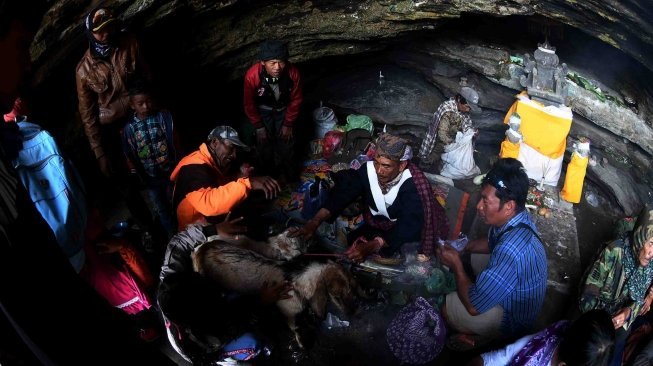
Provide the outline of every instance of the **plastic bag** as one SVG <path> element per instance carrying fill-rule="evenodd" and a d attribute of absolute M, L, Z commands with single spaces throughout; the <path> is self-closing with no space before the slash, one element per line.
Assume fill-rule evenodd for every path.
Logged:
<path fill-rule="evenodd" d="M 321 101 L 320 106 L 313 111 L 313 119 L 316 127 L 316 131 L 315 138 L 323 138 L 326 134 L 326 133 L 334 128 L 338 122 L 338 120 L 334 112 L 331 108 L 323 106 Z"/>
<path fill-rule="evenodd" d="M 323 138 L 322 143 L 322 153 L 324 158 L 330 158 L 333 153 L 339 148 L 343 139 L 345 135 L 343 131 L 330 131 L 325 134 L 324 140 Z"/>
<path fill-rule="evenodd" d="M 430 276 L 433 266 L 430 261 L 424 262 L 417 261 L 417 255 L 418 251 L 421 246 L 421 242 L 407 242 L 401 248 L 401 252 L 405 259 L 404 264 L 404 272 L 399 275 L 396 280 L 397 282 L 405 284 L 422 284 Z"/>
<path fill-rule="evenodd" d="M 444 271 L 439 268 L 434 268 L 431 273 L 431 276 L 424 282 L 427 292 L 434 294 L 446 294 L 455 291 L 457 287 L 456 284 L 454 275 L 448 271 Z"/>
<path fill-rule="evenodd" d="M 367 130 L 371 134 L 373 134 L 373 130 L 374 128 L 372 119 L 366 115 L 357 115 L 351 114 L 346 117 L 347 123 L 344 127 L 345 131 L 349 131 L 353 129 L 363 129 Z"/>
<path fill-rule="evenodd" d="M 480 174 L 480 170 L 475 163 L 473 153 L 473 144 L 472 139 L 474 135 L 474 130 L 470 128 L 465 133 L 457 132 L 455 142 L 445 146 L 445 153 L 442 154 L 442 160 L 444 164 L 442 169 L 440 175 L 454 179 L 463 179 Z"/>
<path fill-rule="evenodd" d="M 324 181 L 322 181 L 320 177 L 316 175 L 315 180 L 304 193 L 303 207 L 301 213 L 303 218 L 307 219 L 311 219 L 317 212 L 325 202 L 327 197 L 328 191 L 325 185 Z"/>

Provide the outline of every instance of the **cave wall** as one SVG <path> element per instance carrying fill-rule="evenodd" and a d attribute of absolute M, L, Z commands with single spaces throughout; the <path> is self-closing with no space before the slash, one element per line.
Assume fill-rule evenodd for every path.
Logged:
<path fill-rule="evenodd" d="M 571 25 L 621 50 L 652 70 L 653 64 L 650 59 L 653 49 L 653 10 L 646 0 L 610 1 L 593 0 L 579 1 L 547 0 L 484 1 L 412 0 L 392 1 L 374 0 L 360 1 L 326 0 L 304 1 L 262 1 L 240 0 L 217 1 L 201 0 L 135 0 L 106 0 L 105 4 L 118 9 L 126 23 L 149 29 L 172 21 L 177 31 L 193 41 L 182 47 L 189 56 L 199 56 L 197 66 L 219 66 L 231 71 L 231 77 L 238 77 L 255 56 L 258 42 L 271 36 L 289 41 L 295 61 L 300 62 L 332 55 L 349 54 L 377 50 L 397 36 L 426 29 L 436 29 L 444 23 L 468 14 L 502 17 L 513 15 L 541 16 L 543 26 L 553 22 Z M 82 46 L 81 25 L 84 14 L 99 2 L 85 0 L 60 0 L 54 2 L 45 16 L 32 48 L 32 56 L 39 69 L 37 77 L 44 78 L 63 56 Z"/>
<path fill-rule="evenodd" d="M 300 1 L 106 0 L 105 4 L 115 7 L 126 27 L 140 36 L 160 84 L 165 104 L 172 110 L 190 149 L 203 138 L 206 130 L 220 120 L 237 120 L 243 117 L 240 107 L 242 73 L 255 60 L 259 42 L 271 36 L 289 42 L 292 61 L 298 64 L 304 73 L 309 95 L 305 109 L 313 108 L 320 99 L 330 103 L 343 113 L 366 113 L 378 123 L 418 138 L 439 102 L 455 93 L 461 76 L 465 77 L 479 90 L 482 113 L 473 119 L 484 132 L 479 142 L 488 145 L 498 145 L 503 133 L 501 118 L 521 87 L 516 81 L 521 72 L 520 67 L 509 62 L 509 56 L 532 52 L 545 36 L 558 47 L 561 61 L 592 79 L 613 96 L 637 100 L 637 109 L 600 101 L 584 89 L 570 85 L 569 103 L 577 117 L 570 137 L 589 136 L 602 164 L 620 163 L 614 168 L 646 172 L 643 186 L 630 192 L 625 200 L 634 202 L 647 192 L 648 179 L 651 174 L 650 157 L 653 152 L 651 120 L 652 21 L 651 10 L 641 1 L 608 2 L 530 1 Z M 85 141 L 80 126 L 75 121 L 74 66 L 87 46 L 81 26 L 84 15 L 98 2 L 85 0 L 54 1 L 44 16 L 31 48 L 35 87 L 42 89 L 41 100 L 50 100 L 43 116 L 46 127 L 55 125 L 71 149 L 82 150 Z M 360 68 L 353 79 L 345 70 L 361 59 L 368 59 L 374 66 Z M 588 177 L 602 182 L 607 189 L 621 181 L 603 182 L 601 176 L 609 176 L 598 169 Z M 377 69 L 384 72 L 386 85 L 378 87 Z M 627 204 L 627 211 L 636 210 L 637 203 Z M 404 80 L 393 85 L 395 74 Z M 618 200 L 625 201 L 618 193 L 610 192 Z M 210 90 L 208 94 L 198 93 L 201 88 Z M 310 119 L 310 109 L 304 113 Z"/>
<path fill-rule="evenodd" d="M 412 140 L 415 147 L 419 145 L 434 111 L 441 102 L 459 91 L 461 76 L 479 93 L 480 112 L 472 114 L 474 126 L 480 130 L 476 145 L 480 153 L 479 166 L 487 168 L 488 156 L 496 156 L 505 131 L 503 119 L 515 96 L 521 88 L 510 74 L 520 75 L 511 69 L 516 66 L 502 62 L 508 55 L 507 51 L 485 44 L 478 39 L 468 38 L 463 42 L 455 41 L 456 49 L 451 53 L 450 36 L 440 35 L 417 39 L 398 45 L 384 54 L 371 57 L 365 62 L 336 59 L 324 63 L 348 64 L 348 67 L 325 73 L 307 88 L 305 105 L 309 108 L 316 108 L 320 101 L 333 108 L 342 120 L 350 113 L 362 113 L 371 116 L 379 128 L 384 127 Z M 626 138 L 625 129 L 649 129 L 648 124 L 628 107 L 602 102 L 593 94 L 572 85 L 575 94 L 570 104 L 597 106 L 596 111 L 590 110 L 593 121 L 576 111 L 568 141 L 568 149 L 570 153 L 573 143 L 581 137 L 590 138 L 592 145 L 592 158 L 598 163 L 589 167 L 587 177 L 614 205 L 628 215 L 636 214 L 650 195 L 650 153 L 634 142 Z M 638 132 L 628 134 L 633 140 L 648 143 Z M 607 126 L 602 128 L 597 121 Z"/>

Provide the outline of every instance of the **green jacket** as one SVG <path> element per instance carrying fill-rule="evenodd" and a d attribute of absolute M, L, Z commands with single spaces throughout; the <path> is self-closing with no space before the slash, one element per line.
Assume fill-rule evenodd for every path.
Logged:
<path fill-rule="evenodd" d="M 627 330 L 639 313 L 641 305 L 631 299 L 629 294 L 623 261 L 624 250 L 630 246 L 628 239 L 624 240 L 619 239 L 609 243 L 603 250 L 598 258 L 591 267 L 584 282 L 579 302 L 580 310 L 584 313 L 593 309 L 604 309 L 613 316 L 624 307 L 628 307 L 632 310 L 630 318 L 623 326 Z"/>

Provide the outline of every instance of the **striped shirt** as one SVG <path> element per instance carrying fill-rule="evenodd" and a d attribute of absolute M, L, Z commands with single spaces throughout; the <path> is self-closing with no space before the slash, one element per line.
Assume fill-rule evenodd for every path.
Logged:
<path fill-rule="evenodd" d="M 524 210 L 516 215 L 503 226 L 490 228 L 488 235 L 489 248 L 491 253 L 489 263 L 485 270 L 480 273 L 475 284 L 470 287 L 469 292 L 470 302 L 481 314 L 498 305 L 502 306 L 504 311 L 501 328 L 503 334 L 507 336 L 517 336 L 529 332 L 540 310 L 546 293 L 547 277 L 547 260 L 544 247 L 535 234 L 536 228 L 528 213 Z M 514 227 L 522 222 L 531 227 L 534 231 L 524 227 Z"/>

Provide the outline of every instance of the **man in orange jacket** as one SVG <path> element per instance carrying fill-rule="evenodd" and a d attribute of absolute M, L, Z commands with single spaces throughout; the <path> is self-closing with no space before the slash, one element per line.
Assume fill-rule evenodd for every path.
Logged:
<path fill-rule="evenodd" d="M 249 177 L 249 168 L 241 167 L 240 172 L 232 173 L 230 169 L 236 157 L 237 148 L 250 150 L 240 139 L 236 130 L 228 126 L 216 126 L 208 136 L 206 143 L 202 143 L 199 149 L 183 158 L 175 168 L 170 178 L 174 183 L 173 204 L 177 214 L 178 229 L 183 230 L 187 225 L 204 220 L 213 223 L 218 222 L 235 207 L 245 200 L 251 190 L 263 190 L 266 199 L 274 198 L 281 189 L 277 181 L 267 176 L 257 177 Z"/>

